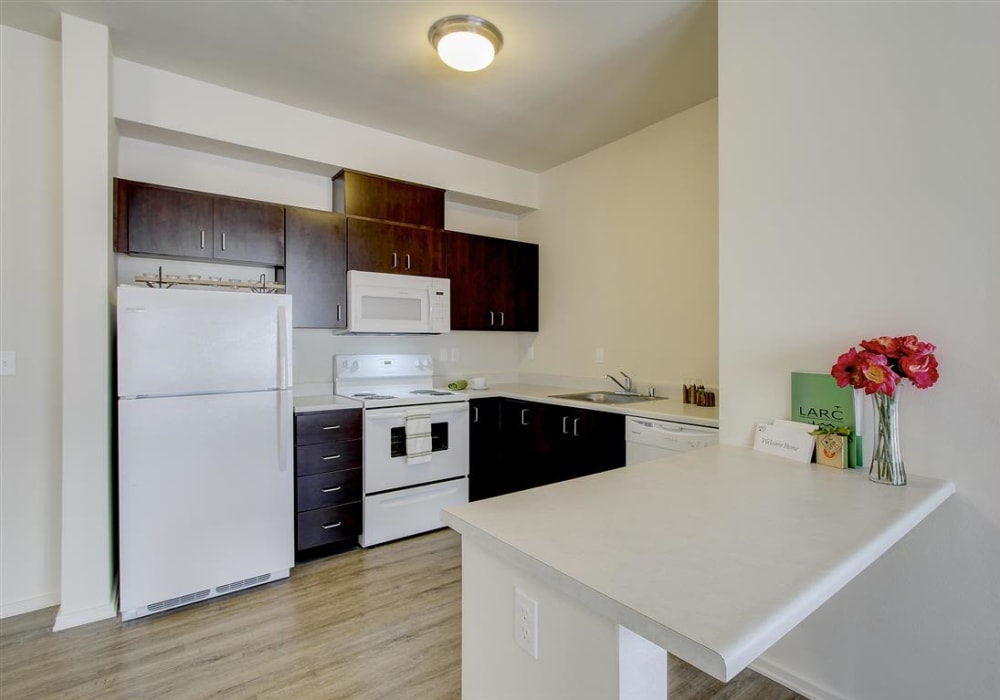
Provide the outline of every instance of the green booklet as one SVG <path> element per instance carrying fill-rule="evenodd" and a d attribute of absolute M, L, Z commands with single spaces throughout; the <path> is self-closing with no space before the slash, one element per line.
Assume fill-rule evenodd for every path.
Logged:
<path fill-rule="evenodd" d="M 836 381 L 828 372 L 791 372 L 791 417 L 794 421 L 813 424 L 847 428 L 851 430 L 847 447 L 848 467 L 855 468 L 863 466 L 863 457 L 861 432 L 863 413 L 863 393 L 850 387 L 842 388 L 837 385 Z"/>

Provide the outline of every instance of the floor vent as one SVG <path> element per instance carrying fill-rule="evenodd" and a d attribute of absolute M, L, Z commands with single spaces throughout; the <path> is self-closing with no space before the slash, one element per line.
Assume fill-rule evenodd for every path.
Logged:
<path fill-rule="evenodd" d="M 151 614 L 152 613 L 184 605 L 207 598 L 210 594 L 210 590 L 204 590 L 174 598 L 150 604 L 146 607 Z"/>
<path fill-rule="evenodd" d="M 216 590 L 218 594 L 223 594 L 249 587 L 261 584 L 266 582 L 271 578 L 271 574 L 264 574 L 258 576 L 231 583 L 218 586 Z"/>

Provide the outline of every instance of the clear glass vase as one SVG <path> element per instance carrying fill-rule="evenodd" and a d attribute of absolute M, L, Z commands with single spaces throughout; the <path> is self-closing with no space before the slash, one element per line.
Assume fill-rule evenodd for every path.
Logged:
<path fill-rule="evenodd" d="M 893 485 L 905 485 L 907 480 L 900 448 L 898 424 L 898 386 L 897 391 L 892 397 L 879 392 L 871 395 L 873 404 L 875 429 L 874 445 L 869 475 L 870 480 L 877 483 Z"/>

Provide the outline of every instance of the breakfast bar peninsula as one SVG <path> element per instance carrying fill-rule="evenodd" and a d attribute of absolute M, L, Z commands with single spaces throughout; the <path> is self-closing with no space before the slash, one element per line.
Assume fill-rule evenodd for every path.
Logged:
<path fill-rule="evenodd" d="M 880 556 L 954 492 L 950 482 L 915 476 L 903 488 L 869 483 L 866 472 L 803 464 L 737 447 L 717 446 L 443 510 L 443 521 L 462 535 L 463 577 L 462 610 L 462 687 L 465 700 L 496 698 L 543 699 L 547 698 L 661 700 L 667 697 L 667 654 L 673 654 L 722 682 L 732 678 Z"/>

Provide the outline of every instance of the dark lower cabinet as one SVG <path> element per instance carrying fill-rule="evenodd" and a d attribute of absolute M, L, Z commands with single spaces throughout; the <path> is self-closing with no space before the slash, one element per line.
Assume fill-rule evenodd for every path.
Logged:
<path fill-rule="evenodd" d="M 500 398 L 470 399 L 470 440 L 469 497 L 473 501 L 494 496 L 504 492 L 502 476 L 499 471 L 501 442 Z"/>
<path fill-rule="evenodd" d="M 358 408 L 303 413 L 295 415 L 296 469 L 295 499 L 296 503 L 296 550 L 300 555 L 304 552 L 311 555 L 355 545 L 362 528 L 363 486 L 362 475 L 361 412 Z"/>
<path fill-rule="evenodd" d="M 505 398 L 473 399 L 470 403 L 470 500 L 477 500 L 569 479 L 623 466 L 625 462 L 624 415 Z"/>

